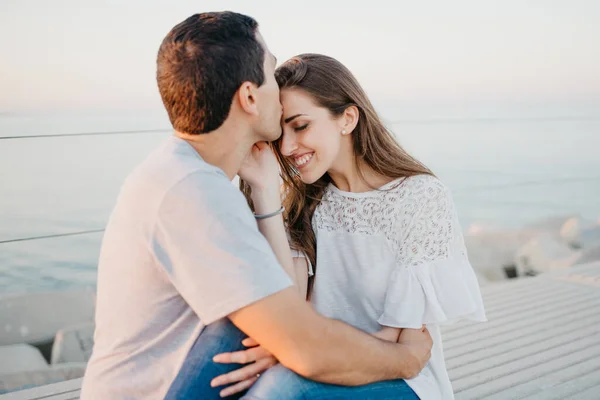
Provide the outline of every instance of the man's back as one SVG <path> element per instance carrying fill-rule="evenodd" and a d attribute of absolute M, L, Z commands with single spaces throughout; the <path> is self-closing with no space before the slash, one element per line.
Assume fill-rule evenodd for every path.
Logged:
<path fill-rule="evenodd" d="M 98 270 L 98 295 L 94 349 L 84 381 L 82 398 L 162 398 L 176 375 L 194 341 L 204 326 L 200 319 L 209 323 L 256 299 L 253 295 L 235 298 L 223 280 L 218 274 L 233 266 L 243 282 L 244 265 L 233 265 L 225 254 L 213 251 L 220 248 L 220 238 L 215 236 L 216 224 L 227 224 L 227 218 L 242 219 L 242 224 L 255 223 L 240 194 L 221 170 L 205 162 L 187 142 L 173 136 L 148 157 L 126 180 L 109 221 L 103 241 Z M 282 271 L 269 283 L 278 290 L 288 286 L 287 278 Z M 265 262 L 279 270 L 276 260 L 272 257 Z M 196 206 L 194 210 L 186 210 L 188 201 Z"/>

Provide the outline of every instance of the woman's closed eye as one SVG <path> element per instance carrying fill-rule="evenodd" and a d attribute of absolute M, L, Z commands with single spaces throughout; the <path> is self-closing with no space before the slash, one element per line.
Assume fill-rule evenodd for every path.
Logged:
<path fill-rule="evenodd" d="M 294 130 L 295 131 L 297 132 L 305 130 L 309 125 L 308 123 L 307 123 L 303 125 L 298 127 L 295 127 Z"/>

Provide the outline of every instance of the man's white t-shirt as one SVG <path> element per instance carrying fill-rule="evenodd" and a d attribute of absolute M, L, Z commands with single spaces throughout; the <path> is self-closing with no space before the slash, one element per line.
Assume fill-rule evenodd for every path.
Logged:
<path fill-rule="evenodd" d="M 172 136 L 151 154 L 128 178 L 123 186 L 104 235 L 98 269 L 95 343 L 83 382 L 81 399 L 162 399 L 176 376 L 190 348 L 205 326 L 237 310 L 292 285 L 291 280 L 280 266 L 267 241 L 259 231 L 255 220 L 241 192 L 234 187 L 222 170 L 205 162 L 187 142 Z"/>

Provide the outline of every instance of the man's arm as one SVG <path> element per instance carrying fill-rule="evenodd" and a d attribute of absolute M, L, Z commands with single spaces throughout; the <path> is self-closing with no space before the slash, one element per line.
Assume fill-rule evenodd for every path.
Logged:
<path fill-rule="evenodd" d="M 209 324 L 227 315 L 240 328 L 288 367 L 302 375 L 319 381 L 353 385 L 394 378 L 412 376 L 419 372 L 428 357 L 431 345 L 430 339 L 425 351 L 413 343 L 409 346 L 384 342 L 339 322 L 330 320 L 318 315 L 298 292 L 296 287 L 290 287 L 291 280 L 282 270 L 265 237 L 260 233 L 243 197 L 222 174 L 199 171 L 179 181 L 165 196 L 158 212 L 150 245 L 154 256 L 181 296 L 191 307 L 203 323 Z"/>
<path fill-rule="evenodd" d="M 229 315 L 232 322 L 278 359 L 282 364 L 300 375 L 313 380 L 327 383 L 351 386 L 367 384 L 378 381 L 414 377 L 420 372 L 429 358 L 432 342 L 427 330 L 423 331 L 419 341 L 415 340 L 408 344 L 385 342 L 341 322 L 320 316 L 300 297 L 295 289 L 288 288 L 245 307 Z"/>

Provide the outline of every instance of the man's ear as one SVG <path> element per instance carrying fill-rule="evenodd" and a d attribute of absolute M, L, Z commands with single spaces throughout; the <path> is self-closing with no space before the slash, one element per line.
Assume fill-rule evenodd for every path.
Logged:
<path fill-rule="evenodd" d="M 257 89 L 258 89 L 254 83 L 246 81 L 242 83 L 242 84 L 236 93 L 234 99 L 238 102 L 241 109 L 245 112 L 251 115 L 258 115 L 257 96 Z"/>

